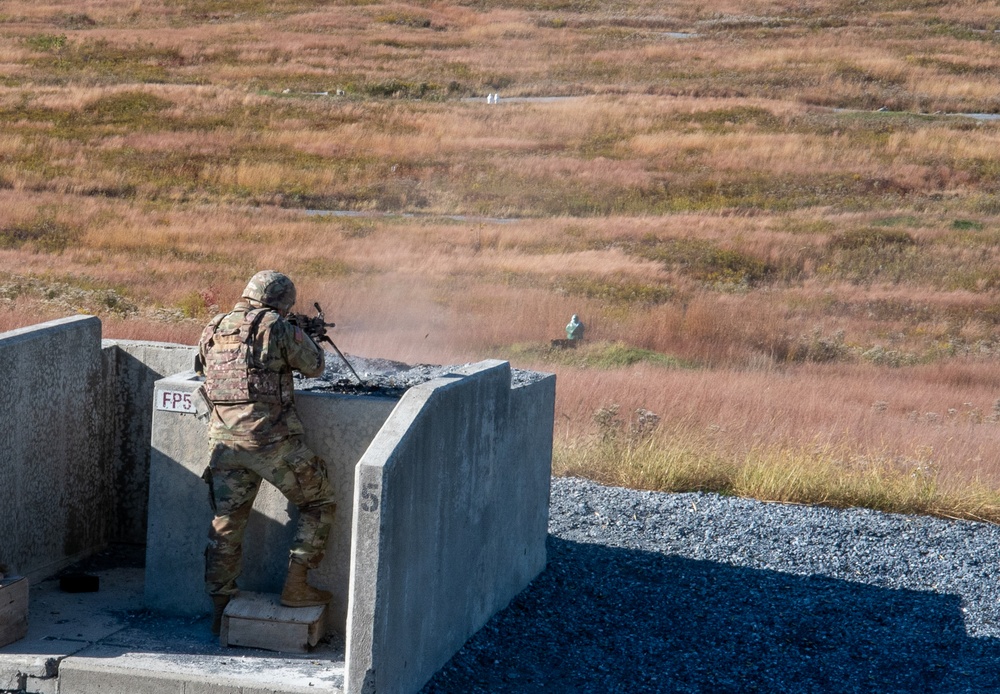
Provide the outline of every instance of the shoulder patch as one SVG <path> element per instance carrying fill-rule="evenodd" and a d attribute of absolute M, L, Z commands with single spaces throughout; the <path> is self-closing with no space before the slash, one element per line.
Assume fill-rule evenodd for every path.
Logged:
<path fill-rule="evenodd" d="M 305 333 L 300 327 L 296 326 L 294 328 L 294 339 L 296 343 L 302 343 L 305 338 Z"/>

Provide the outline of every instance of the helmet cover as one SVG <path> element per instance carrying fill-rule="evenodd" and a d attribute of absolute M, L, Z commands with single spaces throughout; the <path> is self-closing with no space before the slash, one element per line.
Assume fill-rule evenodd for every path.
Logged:
<path fill-rule="evenodd" d="M 266 306 L 283 311 L 289 311 L 296 301 L 296 289 L 290 278 L 283 274 L 272 270 L 265 270 L 257 273 L 251 278 L 242 295 L 245 298 L 257 301 Z"/>

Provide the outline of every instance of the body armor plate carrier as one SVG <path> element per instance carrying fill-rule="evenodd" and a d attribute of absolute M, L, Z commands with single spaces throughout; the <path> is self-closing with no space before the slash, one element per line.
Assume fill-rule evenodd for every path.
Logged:
<path fill-rule="evenodd" d="M 270 404 L 286 404 L 292 402 L 294 386 L 291 370 L 277 372 L 266 369 L 254 358 L 254 346 L 260 325 L 271 309 L 264 308 L 249 311 L 235 328 L 221 329 L 220 325 L 230 314 L 220 314 L 208 326 L 203 337 L 206 345 L 206 390 L 211 401 L 216 404 L 265 403 Z"/>

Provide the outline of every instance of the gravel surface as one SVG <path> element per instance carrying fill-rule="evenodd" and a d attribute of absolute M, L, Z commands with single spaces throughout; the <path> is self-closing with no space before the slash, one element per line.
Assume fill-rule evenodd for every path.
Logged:
<path fill-rule="evenodd" d="M 767 503 L 707 494 L 665 494 L 606 487 L 580 479 L 553 478 L 547 569 L 463 647 L 424 688 L 424 694 L 476 692 L 1000 692 L 1000 576 L 997 571 L 1000 527 L 988 524 L 889 514 L 860 509 L 844 510 Z"/>
<path fill-rule="evenodd" d="M 374 395 L 401 397 L 406 390 L 439 377 L 449 376 L 459 369 L 464 369 L 472 365 L 431 365 L 425 364 L 411 365 L 401 362 L 378 358 L 368 358 L 346 354 L 342 360 L 339 355 L 329 353 L 326 358 L 326 367 L 323 375 L 316 378 L 297 378 L 296 388 L 300 390 L 330 392 L 345 394 Z M 511 368 L 511 387 L 522 386 L 548 376 L 542 373 Z M 345 364 L 345 360 L 350 364 L 350 368 Z"/>

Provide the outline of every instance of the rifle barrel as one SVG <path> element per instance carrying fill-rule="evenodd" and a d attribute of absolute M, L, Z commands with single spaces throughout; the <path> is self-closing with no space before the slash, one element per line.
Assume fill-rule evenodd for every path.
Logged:
<path fill-rule="evenodd" d="M 350 370 L 360 385 L 364 386 L 365 385 L 364 381 L 360 377 L 341 351 L 328 336 L 324 335 L 321 341 L 329 344 L 334 349 Z"/>

